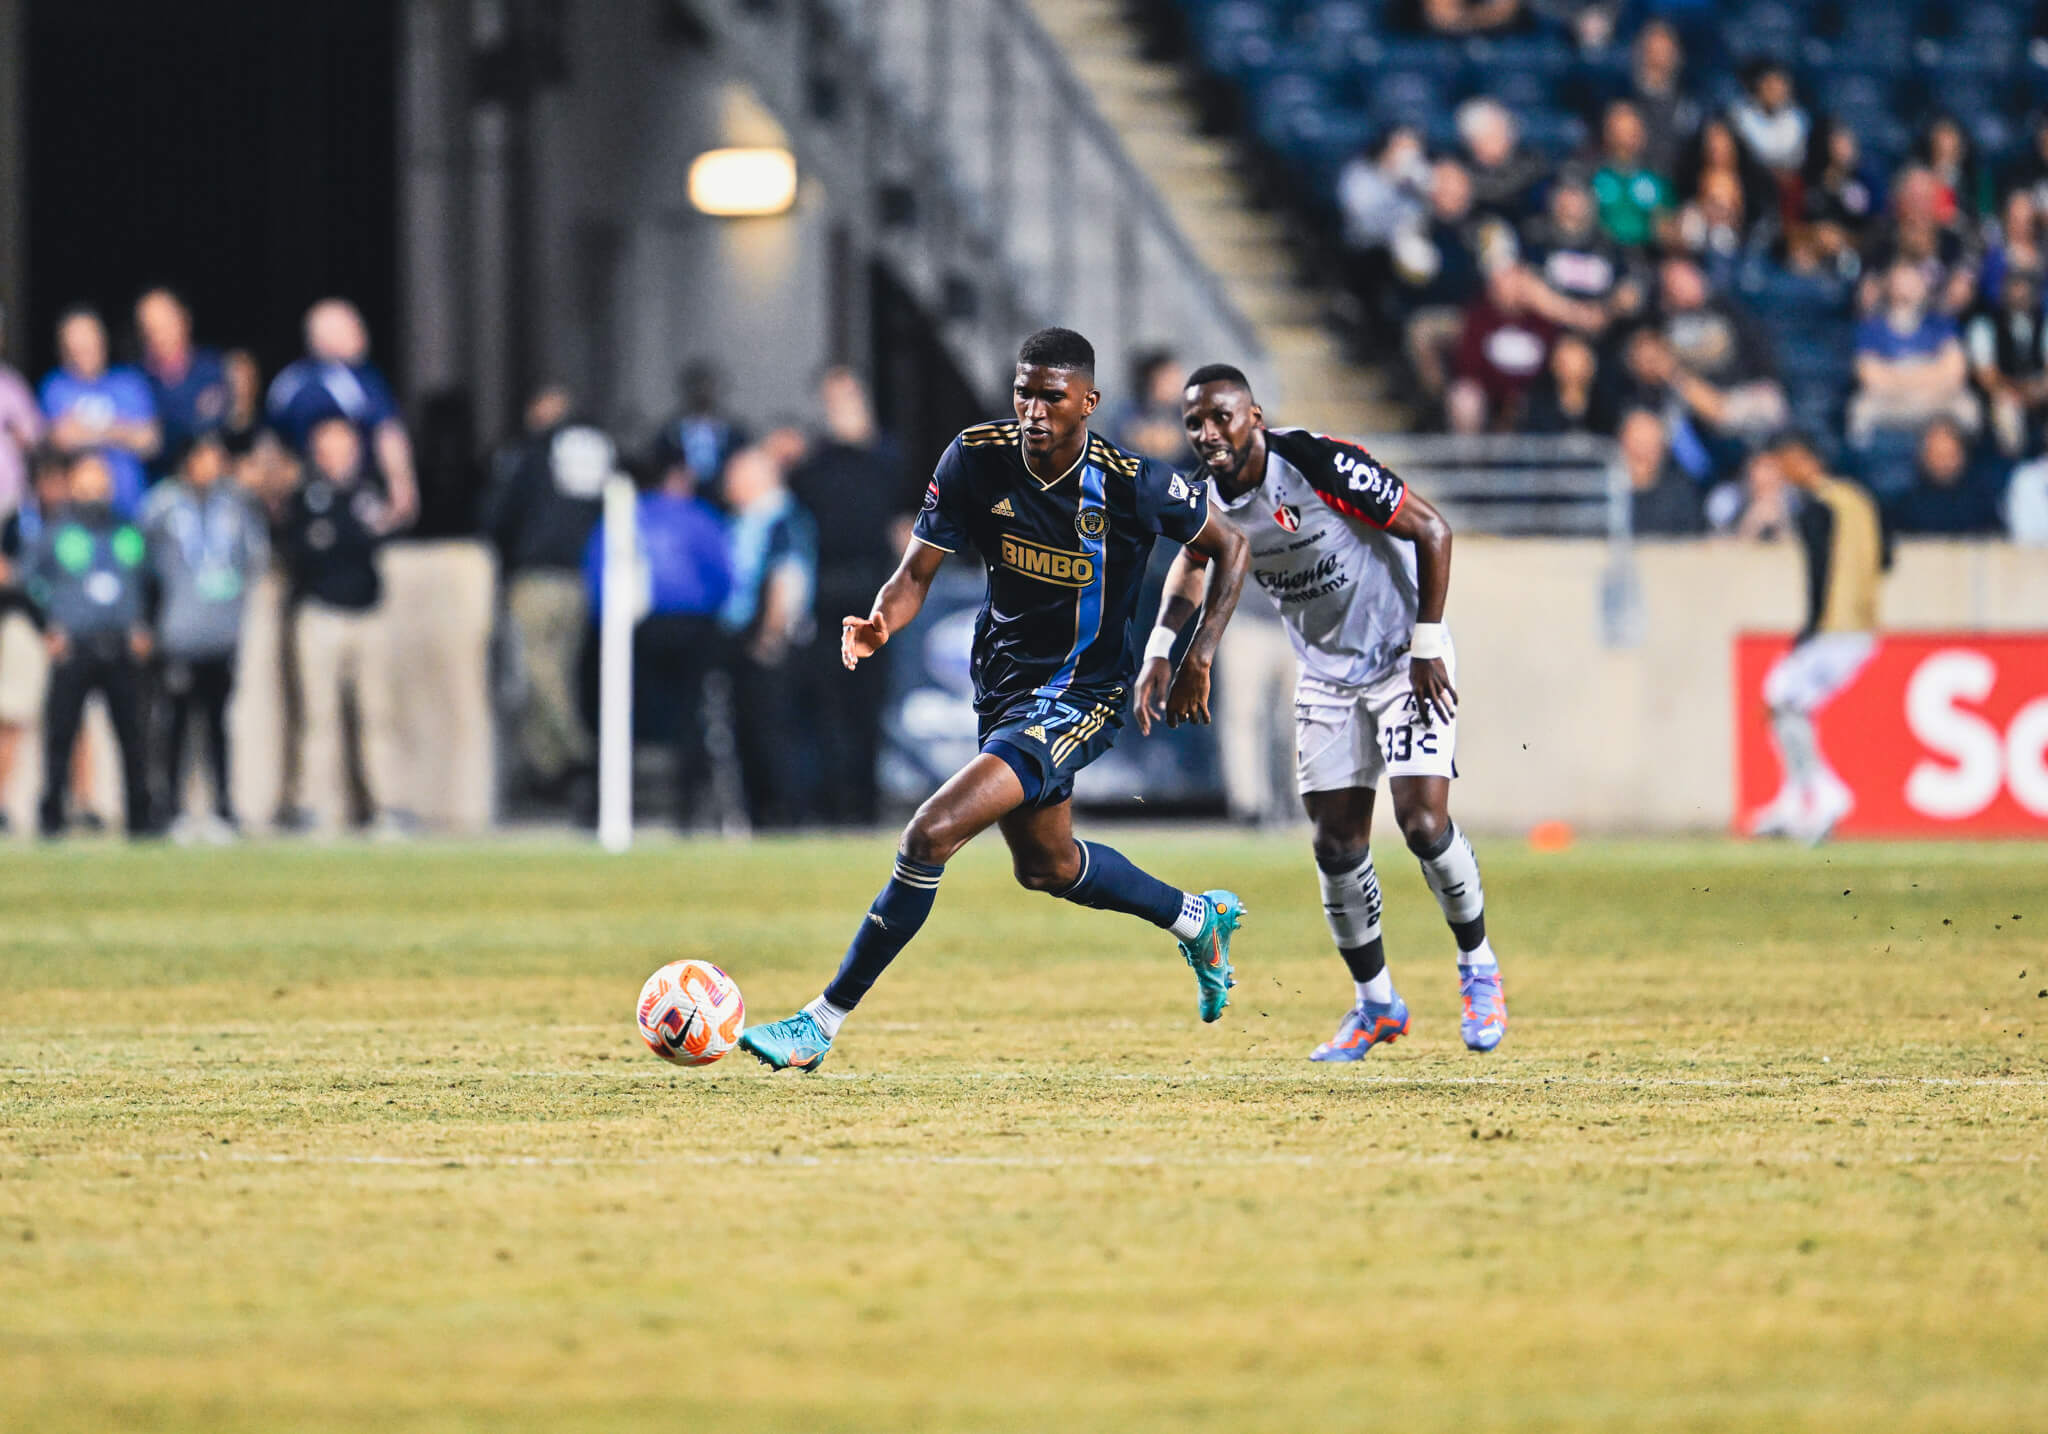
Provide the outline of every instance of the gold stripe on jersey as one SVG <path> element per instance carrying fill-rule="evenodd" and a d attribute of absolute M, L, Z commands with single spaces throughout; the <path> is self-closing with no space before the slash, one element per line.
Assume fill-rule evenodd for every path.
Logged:
<path fill-rule="evenodd" d="M 1112 448 L 1101 439 L 1092 436 L 1087 454 L 1091 462 L 1108 471 L 1114 471 L 1126 477 L 1136 478 L 1142 459 L 1134 455 L 1123 454 Z"/>
<path fill-rule="evenodd" d="M 1878 597 L 1881 580 L 1883 544 L 1879 513 L 1873 498 L 1859 485 L 1832 478 L 1822 479 L 1813 496 L 1832 511 L 1827 587 L 1815 631 L 1820 632 L 1873 632 L 1878 627 Z"/>
<path fill-rule="evenodd" d="M 1062 764 L 1079 745 L 1089 740 L 1101 729 L 1112 713 L 1106 705 L 1096 704 L 1073 729 L 1056 740 L 1048 753 L 1054 765 Z"/>
<path fill-rule="evenodd" d="M 959 440 L 964 447 L 999 446 L 1016 442 L 1020 433 L 1020 425 L 1014 421 L 994 421 L 968 428 L 959 435 Z"/>

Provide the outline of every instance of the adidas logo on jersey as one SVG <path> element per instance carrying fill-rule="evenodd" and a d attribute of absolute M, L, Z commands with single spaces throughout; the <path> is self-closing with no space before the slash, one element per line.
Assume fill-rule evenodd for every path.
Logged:
<path fill-rule="evenodd" d="M 1016 515 L 1010 499 L 1006 496 L 993 505 L 990 510 L 992 515 L 1006 517 L 1015 517 Z"/>
<path fill-rule="evenodd" d="M 1024 735 L 1042 743 L 1047 740 L 1047 734 L 1045 729 L 1042 725 L 1034 724 L 1025 728 Z"/>

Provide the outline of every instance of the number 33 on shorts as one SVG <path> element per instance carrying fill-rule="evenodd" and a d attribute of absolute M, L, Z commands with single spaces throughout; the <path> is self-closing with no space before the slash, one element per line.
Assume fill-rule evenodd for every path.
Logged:
<path fill-rule="evenodd" d="M 1457 717 L 1427 725 L 1419 719 L 1417 704 L 1404 667 L 1363 688 L 1342 688 L 1305 678 L 1298 686 L 1296 711 L 1299 791 L 1312 792 L 1376 786 L 1383 776 L 1455 776 Z"/>

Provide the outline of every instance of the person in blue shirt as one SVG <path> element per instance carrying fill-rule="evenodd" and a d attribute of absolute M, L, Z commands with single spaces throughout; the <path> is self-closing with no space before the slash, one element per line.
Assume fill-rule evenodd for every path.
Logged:
<path fill-rule="evenodd" d="M 1955 320 L 1930 310 L 1928 281 L 1918 266 L 1901 258 L 1884 273 L 1880 311 L 1858 324 L 1855 336 L 1857 390 L 1848 407 L 1848 434 L 1853 445 L 1864 446 L 1876 428 L 1917 430 L 1937 415 L 1949 415 L 1973 434 L 1981 421 L 1976 401 L 1968 386 L 1968 366 Z"/>
<path fill-rule="evenodd" d="M 717 509 L 697 495 L 694 470 L 678 462 L 662 472 L 656 485 L 641 494 L 636 504 L 638 558 L 635 595 L 633 724 L 636 737 L 671 745 L 675 759 L 677 824 L 688 826 L 700 795 L 709 785 L 710 765 L 704 737 L 704 680 L 715 667 L 721 644 L 719 615 L 732 591 L 732 571 L 724 523 Z M 600 520 L 585 549 L 584 574 L 592 624 L 584 646 L 582 685 L 585 716 L 594 730 L 598 724 L 600 632 L 604 602 L 606 525 Z"/>
<path fill-rule="evenodd" d="M 817 526 L 790 491 L 782 465 L 763 446 L 742 449 L 728 461 L 724 487 L 734 585 L 719 616 L 730 646 L 728 667 L 733 687 L 734 730 L 743 792 L 751 825 L 758 830 L 794 825 L 800 796 L 797 673 L 791 650 L 809 641 L 813 627 L 811 605 L 817 570 Z"/>
<path fill-rule="evenodd" d="M 844 1020 L 929 916 L 948 859 L 981 831 L 1000 826 L 1020 884 L 1081 905 L 1135 915 L 1173 934 L 1197 978 L 1200 1019 L 1215 1022 L 1228 1004 L 1230 938 L 1242 916 L 1241 901 L 1230 891 L 1187 892 L 1149 875 L 1107 845 L 1073 838 L 1071 800 L 1075 773 L 1108 750 L 1123 720 L 1142 650 L 1132 626 L 1151 550 L 1161 535 L 1182 546 L 1206 577 L 1202 618 L 1167 699 L 1168 722 L 1208 721 L 1209 665 L 1248 568 L 1248 543 L 1232 526 L 1211 519 L 1206 483 L 1118 448 L 1088 430 L 1099 401 L 1093 346 L 1077 332 L 1053 327 L 1029 336 L 1019 350 L 1012 385 L 1014 420 L 977 425 L 959 434 L 940 460 L 901 563 L 865 615 L 843 618 L 841 656 L 849 669 L 871 658 L 918 614 L 945 557 L 972 544 L 988 564 L 987 596 L 975 628 L 971 668 L 980 728 L 980 753 L 924 803 L 903 834 L 892 876 L 861 921 L 836 975 L 817 999 L 789 1018 L 743 1030 L 740 1044 L 773 1069 L 816 1070 Z"/>
<path fill-rule="evenodd" d="M 275 376 L 266 399 L 269 428 L 294 456 L 304 458 L 310 433 L 323 420 L 341 416 L 353 425 L 383 487 L 391 524 L 397 529 L 409 525 L 418 512 L 418 495 L 411 444 L 396 400 L 385 377 L 369 360 L 369 336 L 359 311 L 346 300 L 330 298 L 311 306 L 304 321 L 306 353 Z"/>
<path fill-rule="evenodd" d="M 164 456 L 186 454 L 197 437 L 224 427 L 229 405 L 229 392 L 222 358 L 216 351 L 193 345 L 191 314 L 183 302 L 170 289 L 158 288 L 144 292 L 135 305 L 135 322 L 142 349 L 141 371 L 150 385 L 161 429 L 162 446 L 157 461 L 151 465 L 152 482 L 174 472 L 177 464 Z"/>
<path fill-rule="evenodd" d="M 144 462 L 157 454 L 161 446 L 161 430 L 148 381 L 133 368 L 108 366 L 108 334 L 98 313 L 82 306 L 65 312 L 56 327 L 60 365 L 43 379 L 38 397 L 49 424 L 47 440 L 68 457 L 94 451 L 105 459 L 112 480 L 111 507 L 123 519 L 135 516 L 146 481 Z"/>

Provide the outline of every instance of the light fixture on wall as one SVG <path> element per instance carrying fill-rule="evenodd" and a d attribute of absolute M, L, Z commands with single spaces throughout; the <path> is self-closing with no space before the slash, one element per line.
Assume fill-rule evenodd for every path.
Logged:
<path fill-rule="evenodd" d="M 688 175 L 688 192 L 691 204 L 701 213 L 722 217 L 772 216 L 786 212 L 794 203 L 797 181 L 796 165 L 792 153 L 780 147 L 716 149 L 704 152 L 692 161 Z"/>

